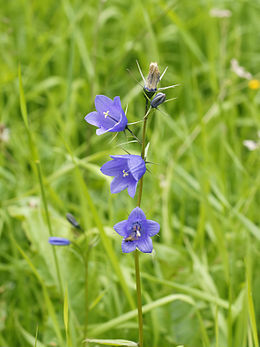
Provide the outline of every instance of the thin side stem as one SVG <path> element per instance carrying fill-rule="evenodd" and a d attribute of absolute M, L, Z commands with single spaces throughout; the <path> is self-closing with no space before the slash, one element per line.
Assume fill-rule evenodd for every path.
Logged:
<path fill-rule="evenodd" d="M 36 164 L 39 182 L 40 184 L 41 194 L 45 212 L 47 223 L 49 234 L 49 236 L 53 236 L 53 234 L 50 220 L 47 202 L 46 198 L 45 193 L 42 175 L 40 163 L 37 159 Z M 60 292 L 63 297 L 63 289 L 60 271 L 58 260 L 55 247 L 52 247 L 53 254 L 54 258 L 57 275 L 60 291 Z"/>

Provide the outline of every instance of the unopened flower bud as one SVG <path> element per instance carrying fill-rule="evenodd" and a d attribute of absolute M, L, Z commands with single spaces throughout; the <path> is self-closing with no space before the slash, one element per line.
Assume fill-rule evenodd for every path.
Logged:
<path fill-rule="evenodd" d="M 144 90 L 148 93 L 146 94 L 150 97 L 156 92 L 157 88 L 157 84 L 158 84 L 160 79 L 160 75 L 157 63 L 156 62 L 152 62 L 150 65 L 149 69 L 149 73 L 145 83 Z"/>
<path fill-rule="evenodd" d="M 73 215 L 69 213 L 68 214 L 67 212 L 66 217 L 68 221 L 72 226 L 76 228 L 81 229 L 80 224 L 78 223 Z"/>
<path fill-rule="evenodd" d="M 156 108 L 165 101 L 166 97 L 167 96 L 163 93 L 159 93 L 152 99 L 151 104 L 151 106 L 152 108 Z"/>
<path fill-rule="evenodd" d="M 70 240 L 67 239 L 62 237 L 49 237 L 49 242 L 51 245 L 58 246 L 66 246 L 70 244 Z"/>

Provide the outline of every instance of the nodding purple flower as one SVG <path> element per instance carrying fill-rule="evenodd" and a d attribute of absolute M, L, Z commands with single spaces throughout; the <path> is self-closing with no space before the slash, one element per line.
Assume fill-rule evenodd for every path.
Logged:
<path fill-rule="evenodd" d="M 151 103 L 150 103 L 152 108 L 156 108 L 165 101 L 166 97 L 167 96 L 163 93 L 159 93 L 152 99 Z"/>
<path fill-rule="evenodd" d="M 137 155 L 113 155 L 115 156 L 110 156 L 113 160 L 106 163 L 100 169 L 103 174 L 110 176 L 115 176 L 111 183 L 111 194 L 120 192 L 128 187 L 128 193 L 130 197 L 134 198 L 138 181 L 139 181 L 146 171 L 145 161 L 143 160 L 141 156 Z"/>
<path fill-rule="evenodd" d="M 58 246 L 66 246 L 70 244 L 70 240 L 67 239 L 62 237 L 49 237 L 49 242 L 51 245 Z"/>
<path fill-rule="evenodd" d="M 128 121 L 122 108 L 120 98 L 121 97 L 117 96 L 113 100 L 103 95 L 97 95 L 95 99 L 95 103 L 96 111 L 90 113 L 86 115 L 84 119 L 90 124 L 91 124 L 100 128 L 96 130 L 96 134 L 99 135 L 103 134 L 107 132 L 119 132 L 125 130 Z"/>
<path fill-rule="evenodd" d="M 123 236 L 122 247 L 122 251 L 125 253 L 129 253 L 133 251 L 137 248 L 144 253 L 151 253 L 153 249 L 151 237 L 157 234 L 160 229 L 160 225 L 156 222 L 152 220 L 147 220 L 145 215 L 141 208 L 137 207 L 129 214 L 128 220 L 124 220 L 114 225 L 114 230 L 121 236 Z"/>

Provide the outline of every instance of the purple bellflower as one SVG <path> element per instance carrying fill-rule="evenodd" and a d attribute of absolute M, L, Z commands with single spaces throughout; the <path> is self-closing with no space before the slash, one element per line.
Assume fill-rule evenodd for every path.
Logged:
<path fill-rule="evenodd" d="M 128 220 L 124 220 L 114 225 L 114 230 L 121 236 L 123 236 L 122 247 L 122 251 L 125 253 L 129 253 L 133 251 L 137 248 L 144 253 L 151 253 L 153 249 L 151 237 L 157 234 L 160 229 L 160 225 L 156 222 L 152 220 L 147 220 L 145 215 L 141 208 L 137 207 L 129 214 Z"/>
<path fill-rule="evenodd" d="M 86 115 L 84 119 L 90 124 L 91 124 L 100 128 L 96 130 L 96 134 L 99 135 L 103 134 L 107 132 L 117 132 L 124 131 L 127 126 L 128 121 L 123 109 L 122 108 L 120 98 L 121 97 L 117 96 L 113 100 L 103 95 L 97 95 L 95 99 L 95 103 L 96 111 L 90 113 Z"/>
<path fill-rule="evenodd" d="M 141 156 L 137 155 L 126 155 L 116 155 L 110 156 L 113 160 L 106 163 L 100 169 L 103 174 L 110 176 L 115 176 L 111 183 L 111 193 L 118 193 L 127 188 L 128 188 L 128 193 L 130 197 L 134 198 L 136 191 L 137 184 L 146 171 L 145 161 L 143 160 Z"/>
<path fill-rule="evenodd" d="M 51 245 L 58 246 L 66 246 L 70 244 L 70 240 L 67 239 L 62 237 L 49 237 L 49 242 Z"/>

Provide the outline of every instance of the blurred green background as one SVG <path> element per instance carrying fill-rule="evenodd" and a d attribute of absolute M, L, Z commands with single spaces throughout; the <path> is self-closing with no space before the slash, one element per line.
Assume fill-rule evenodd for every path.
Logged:
<path fill-rule="evenodd" d="M 1 85 L 0 148 L 0 346 L 34 346 L 38 328 L 37 346 L 81 346 L 84 338 L 117 338 L 138 341 L 137 317 L 131 313 L 136 299 L 133 255 L 121 253 L 121 239 L 113 230 L 113 225 L 127 216 L 137 203 L 125 192 L 111 196 L 109 189 L 109 179 L 101 174 L 99 168 L 113 154 L 123 154 L 123 148 L 136 155 L 141 151 L 137 143 L 119 145 L 133 139 L 120 133 L 112 142 L 113 133 L 96 137 L 95 128 L 84 121 L 84 116 L 94 110 L 94 95 L 120 96 L 123 108 L 128 105 L 127 115 L 129 122 L 141 120 L 144 112 L 144 98 L 135 78 L 142 83 L 135 61 L 139 62 L 146 77 L 150 61 L 157 61 L 161 72 L 168 66 L 168 70 L 161 83 L 160 87 L 181 83 L 178 88 L 167 90 L 167 98 L 178 98 L 158 108 L 149 121 L 148 138 L 150 144 L 148 160 L 160 165 L 150 165 L 150 172 L 145 175 L 142 207 L 148 218 L 158 221 L 161 226 L 160 237 L 153 237 L 155 251 L 153 255 L 141 254 L 142 287 L 143 291 L 145 347 L 174 346 L 258 347 L 260 319 L 260 287 L 259 170 L 259 150 L 260 58 L 259 31 L 260 1 L 160 0 L 128 1 L 51 1 L 1 0 L 0 29 L 0 81 Z M 52 248 L 48 243 L 50 228 L 53 234 L 74 240 L 75 246 Z M 89 291 L 88 318 L 85 307 L 85 264 L 77 249 L 88 249 L 88 285 Z M 86 238 L 82 232 L 73 230 L 65 218 L 67 212 L 73 213 L 84 229 Z M 54 251 L 58 259 L 63 290 L 61 294 L 55 265 Z M 41 191 L 40 179 L 49 213 L 49 228 Z M 141 137 L 141 123 L 131 127 L 137 136 Z"/>

